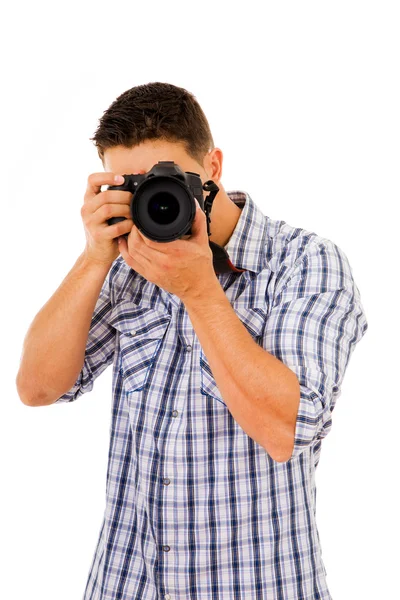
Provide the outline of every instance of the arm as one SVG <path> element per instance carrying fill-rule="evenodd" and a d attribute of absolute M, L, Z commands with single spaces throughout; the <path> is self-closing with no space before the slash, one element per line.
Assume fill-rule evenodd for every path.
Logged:
<path fill-rule="evenodd" d="M 264 332 L 262 348 L 254 341 L 234 311 L 219 283 L 204 287 L 204 294 L 186 300 L 185 304 L 193 326 L 208 360 L 218 387 L 232 415 L 246 433 L 266 449 L 269 455 L 278 462 L 284 462 L 296 456 L 318 439 L 326 436 L 331 426 L 331 415 L 349 359 L 355 345 L 364 334 L 368 326 L 357 287 L 354 282 L 347 257 L 335 244 L 313 244 L 276 291 Z"/>
<path fill-rule="evenodd" d="M 57 290 L 36 316 L 29 328 L 23 343 L 23 349 L 16 381 L 19 396 L 25 405 L 38 406 L 52 403 L 73 386 L 82 370 L 84 363 L 86 344 L 96 302 L 100 303 L 107 296 L 109 266 L 89 261 L 84 253 L 79 256 L 75 264 Z M 111 346 L 108 350 L 113 350 L 113 329 L 107 330 L 107 338 Z"/>
<path fill-rule="evenodd" d="M 236 314 L 217 279 L 210 284 L 204 287 L 204 293 L 185 301 L 187 312 L 211 367 L 214 378 L 225 402 L 233 417 L 250 437 L 265 448 L 276 461 L 285 460 L 290 453 L 293 443 L 296 415 L 299 402 L 299 384 L 294 373 L 279 360 L 256 343 Z"/>

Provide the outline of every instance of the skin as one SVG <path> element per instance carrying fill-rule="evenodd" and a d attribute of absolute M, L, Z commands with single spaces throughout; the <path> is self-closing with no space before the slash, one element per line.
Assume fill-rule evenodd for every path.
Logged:
<path fill-rule="evenodd" d="M 187 154 L 182 143 L 174 143 L 158 140 L 148 140 L 130 149 L 118 146 L 105 150 L 102 163 L 105 171 L 117 174 L 143 174 L 147 172 L 160 160 L 167 160 L 174 161 L 183 170 L 198 173 L 203 184 L 211 178 L 220 188 L 214 199 L 210 216 L 210 240 L 224 247 L 228 242 L 234 230 L 241 213 L 241 211 L 227 194 L 221 182 L 223 155 L 219 148 L 215 148 L 205 155 L 202 165 Z M 182 239 L 186 239 L 191 236 L 183 236 Z M 209 193 L 203 191 L 205 197 Z"/>

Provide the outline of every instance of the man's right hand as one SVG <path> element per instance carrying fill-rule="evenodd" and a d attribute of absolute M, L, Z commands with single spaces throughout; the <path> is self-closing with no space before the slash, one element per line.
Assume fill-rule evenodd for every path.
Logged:
<path fill-rule="evenodd" d="M 92 173 L 88 178 L 88 182 L 83 204 L 81 210 L 81 215 L 85 229 L 86 243 L 84 254 L 89 260 L 102 265 L 111 266 L 112 262 L 118 257 L 119 253 L 117 238 L 130 232 L 133 225 L 130 212 L 131 192 L 119 190 L 109 190 L 101 191 L 101 185 L 122 185 L 123 181 L 114 181 L 115 174 L 110 172 L 102 173 Z M 107 222 L 111 217 L 126 217 L 124 220 L 109 226 Z"/>

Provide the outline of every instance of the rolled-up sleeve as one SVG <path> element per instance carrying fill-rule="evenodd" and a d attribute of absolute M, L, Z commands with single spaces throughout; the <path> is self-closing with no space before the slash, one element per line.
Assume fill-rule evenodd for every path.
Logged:
<path fill-rule="evenodd" d="M 72 402 L 78 399 L 82 395 L 92 390 L 94 381 L 106 368 L 113 360 L 115 348 L 116 331 L 109 323 L 109 318 L 112 308 L 111 300 L 110 283 L 113 272 L 113 265 L 107 274 L 94 309 L 87 340 L 85 352 L 84 363 L 75 383 L 68 391 L 57 399 L 54 403 Z"/>
<path fill-rule="evenodd" d="M 303 255 L 288 272 L 288 277 L 279 282 L 265 328 L 263 342 L 265 348 L 290 368 L 297 376 L 300 386 L 300 400 L 296 422 L 294 446 L 291 458 L 296 457 L 307 448 L 327 435 L 332 425 L 332 411 L 339 396 L 344 375 L 354 348 L 366 332 L 368 325 L 358 289 L 354 281 L 352 271 L 345 253 L 333 242 L 323 239 L 323 241 L 313 242 Z"/>

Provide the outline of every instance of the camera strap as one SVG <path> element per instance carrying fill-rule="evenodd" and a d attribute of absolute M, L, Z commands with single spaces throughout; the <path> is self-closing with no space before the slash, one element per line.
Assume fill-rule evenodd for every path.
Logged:
<path fill-rule="evenodd" d="M 221 246 L 210 240 L 209 243 L 213 254 L 213 264 L 215 273 L 218 274 L 232 272 L 236 272 L 240 273 L 248 270 L 235 267 L 231 261 L 229 256 L 224 247 Z M 207 223 L 207 229 L 208 237 L 210 234 L 210 224 L 211 220 L 209 215 L 211 211 L 213 202 L 216 195 L 220 188 L 211 180 L 209 180 L 203 184 L 203 190 L 211 192 L 205 197 L 204 204 L 204 211 L 206 215 Z"/>

